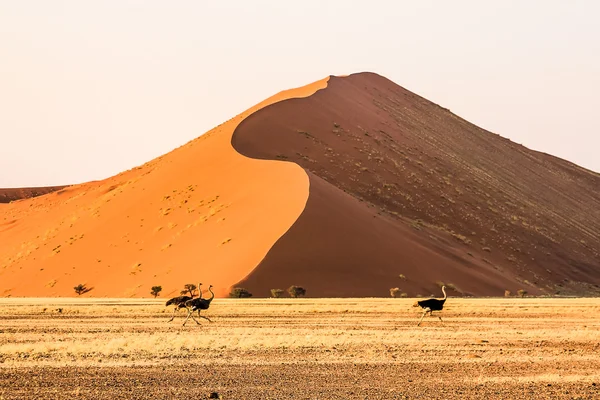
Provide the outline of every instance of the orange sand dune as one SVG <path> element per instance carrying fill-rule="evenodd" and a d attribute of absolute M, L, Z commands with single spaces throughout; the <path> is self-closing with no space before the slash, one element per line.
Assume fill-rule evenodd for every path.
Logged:
<path fill-rule="evenodd" d="M 450 294 L 499 295 L 521 289 L 533 294 L 563 294 L 596 295 L 600 293 L 600 175 L 546 154 L 535 152 L 471 124 L 448 111 L 376 74 L 363 73 L 340 77 L 330 77 L 301 88 L 281 92 L 185 145 L 142 166 L 103 181 L 68 187 L 43 196 L 0 205 L 0 296 L 72 296 L 75 284 L 84 283 L 93 288 L 86 296 L 149 296 L 150 286 L 162 285 L 162 296 L 176 295 L 185 283 L 213 284 L 222 297 L 232 285 L 247 287 L 255 296 L 268 296 L 270 289 L 304 285 L 309 296 L 387 296 L 389 288 L 398 287 L 409 296 L 437 294 L 442 281 L 450 287 Z"/>
<path fill-rule="evenodd" d="M 327 78 L 306 86 L 279 93 L 183 146 L 141 166 L 102 181 L 77 185 L 43 196 L 0 205 L 0 296 L 72 296 L 74 286 L 82 282 L 93 289 L 85 296 L 149 296 L 150 287 L 157 284 L 163 287 L 162 297 L 178 293 L 185 283 L 214 284 L 218 296 L 225 294 L 231 284 L 245 277 L 264 257 L 274 242 L 287 231 L 304 208 L 308 195 L 308 178 L 298 164 L 250 159 L 237 153 L 231 146 L 231 138 L 235 128 L 247 116 L 265 106 L 288 98 L 308 96 L 327 85 Z"/>

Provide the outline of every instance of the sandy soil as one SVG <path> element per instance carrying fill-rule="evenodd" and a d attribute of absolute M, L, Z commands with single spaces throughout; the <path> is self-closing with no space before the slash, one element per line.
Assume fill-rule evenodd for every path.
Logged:
<path fill-rule="evenodd" d="M 307 98 L 285 100 L 267 107 L 242 121 L 233 135 L 233 146 L 243 154 L 262 159 L 285 160 L 296 163 L 306 169 L 310 182 L 310 193 L 306 208 L 298 220 L 270 251 L 259 267 L 240 284 L 261 295 L 271 288 L 294 284 L 305 286 L 311 296 L 382 296 L 391 285 L 399 286 L 411 296 L 426 295 L 436 290 L 436 281 L 451 282 L 462 292 L 482 296 L 502 296 L 505 290 L 516 291 L 522 288 L 533 294 L 600 294 L 600 175 L 563 160 L 532 150 L 473 125 L 441 107 L 376 74 L 364 73 L 341 78 L 332 76 L 326 88 Z M 407 279 L 397 280 L 402 273 Z"/>
<path fill-rule="evenodd" d="M 327 78 L 303 87 L 282 92 L 253 107 L 176 150 L 138 167 L 102 181 L 75 185 L 43 196 L 0 205 L 0 296 L 72 296 L 74 285 L 84 284 L 93 289 L 84 296 L 101 297 L 107 296 L 130 297 L 150 296 L 150 286 L 162 285 L 164 294 L 175 293 L 186 283 L 203 280 L 214 285 L 218 296 L 227 294 L 231 285 L 245 277 L 264 257 L 274 242 L 285 233 L 302 212 L 308 196 L 308 177 L 298 164 L 251 159 L 237 153 L 230 144 L 233 131 L 244 118 L 264 106 L 292 97 L 308 96 L 327 85 Z"/>
<path fill-rule="evenodd" d="M 415 299 L 281 299 L 252 300 L 216 299 L 206 313 L 214 322 L 190 323 L 182 328 L 183 314 L 167 324 L 170 310 L 165 310 L 163 300 L 75 299 L 0 299 L 0 399 L 126 398 L 142 399 L 194 397 L 206 399 L 211 392 L 219 392 L 224 399 L 400 399 L 531 398 L 590 399 L 600 398 L 600 349 L 597 333 L 600 328 L 600 299 L 449 299 L 442 313 L 443 324 L 436 318 L 427 318 L 420 328 L 416 326 L 420 311 L 410 306 Z"/>

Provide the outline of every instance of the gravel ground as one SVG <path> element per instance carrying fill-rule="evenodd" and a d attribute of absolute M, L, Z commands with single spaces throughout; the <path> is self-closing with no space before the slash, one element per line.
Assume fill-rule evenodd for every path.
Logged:
<path fill-rule="evenodd" d="M 473 398 L 496 399 L 600 399 L 599 299 L 495 299 L 485 300 L 449 299 L 443 325 L 435 318 L 428 318 L 420 328 L 416 327 L 418 312 L 407 299 L 306 299 L 290 301 L 250 300 L 216 300 L 207 314 L 214 322 L 181 326 L 183 314 L 170 324 L 159 302 L 108 304 L 65 303 L 40 306 L 23 300 L 0 301 L 0 399 L 153 399 L 208 398 L 214 391 L 224 399 L 458 399 Z"/>

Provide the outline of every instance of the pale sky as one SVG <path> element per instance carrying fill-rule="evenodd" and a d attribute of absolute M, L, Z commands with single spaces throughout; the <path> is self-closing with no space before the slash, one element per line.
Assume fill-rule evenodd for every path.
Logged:
<path fill-rule="evenodd" d="M 82 1 L 55 1 L 0 0 L 0 187 L 59 185 L 102 179 L 141 164 L 174 149 L 277 92 L 328 76 L 367 71 L 376 72 L 482 127 L 531 148 L 564 158 L 590 169 L 600 172 L 600 22 L 600 1 L 350 1 L 305 0 L 296 2 L 256 0 L 250 1 Z"/>

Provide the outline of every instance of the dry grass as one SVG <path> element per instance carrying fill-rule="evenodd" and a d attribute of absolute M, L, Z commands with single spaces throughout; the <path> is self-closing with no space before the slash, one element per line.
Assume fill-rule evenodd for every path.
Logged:
<path fill-rule="evenodd" d="M 597 340 L 600 327 L 600 299 L 460 299 L 450 298 L 442 314 L 444 325 L 436 318 L 426 318 L 420 329 L 416 325 L 420 311 L 411 307 L 415 299 L 215 299 L 206 314 L 215 322 L 202 321 L 199 327 L 191 320 L 182 328 L 183 312 L 171 323 L 167 323 L 170 313 L 164 306 L 164 300 L 74 299 L 0 299 L 0 370 L 38 367 L 103 368 L 190 364 L 198 365 L 278 366 L 293 362 L 301 366 L 323 368 L 328 365 L 350 366 L 367 365 L 425 369 L 451 365 L 450 378 L 468 387 L 479 385 L 519 386 L 526 383 L 581 384 L 600 383 L 600 361 L 597 355 L 600 350 Z"/>

